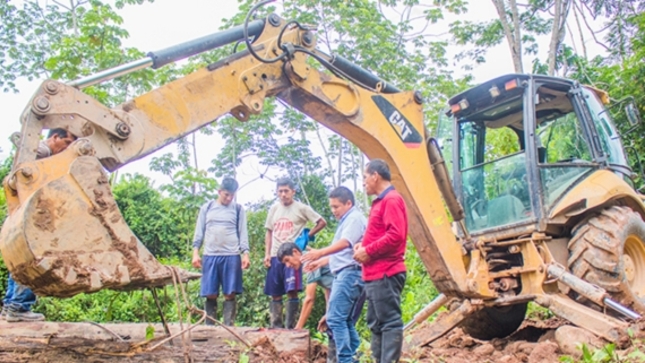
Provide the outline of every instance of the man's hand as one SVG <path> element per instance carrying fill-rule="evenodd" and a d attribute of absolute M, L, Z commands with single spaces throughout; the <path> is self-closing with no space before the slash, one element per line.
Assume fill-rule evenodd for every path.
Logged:
<path fill-rule="evenodd" d="M 362 247 L 362 243 L 359 243 L 355 244 L 353 248 L 354 252 L 355 252 L 360 248 Z"/>
<path fill-rule="evenodd" d="M 244 252 L 241 259 L 241 266 L 244 271 L 250 267 L 250 261 L 248 252 Z"/>
<path fill-rule="evenodd" d="M 324 332 L 328 330 L 328 326 L 326 322 L 326 315 L 324 315 L 319 321 L 317 326 L 317 330 L 321 332 Z"/>
<path fill-rule="evenodd" d="M 320 249 L 308 249 L 307 253 L 302 255 L 301 260 L 303 262 L 314 261 L 319 259 L 324 256 L 323 255 Z"/>
<path fill-rule="evenodd" d="M 353 257 L 357 262 L 362 263 L 368 262 L 370 260 L 370 256 L 367 253 L 365 249 L 362 246 L 357 249 L 356 248 Z"/>
<path fill-rule="evenodd" d="M 323 264 L 321 260 L 316 260 L 304 265 L 303 270 L 304 272 L 308 273 L 316 270 L 323 266 Z"/>
<path fill-rule="evenodd" d="M 194 251 L 192 259 L 192 266 L 196 268 L 202 268 L 201 259 L 198 252 L 196 251 Z"/>
<path fill-rule="evenodd" d="M 266 257 L 265 255 L 264 261 L 264 265 L 267 269 L 268 268 L 271 266 L 271 257 L 272 256 L 268 255 Z"/>

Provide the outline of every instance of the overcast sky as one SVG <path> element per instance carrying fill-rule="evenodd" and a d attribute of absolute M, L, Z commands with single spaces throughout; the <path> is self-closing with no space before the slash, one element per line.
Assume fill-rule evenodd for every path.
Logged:
<path fill-rule="evenodd" d="M 139 6 L 128 6 L 119 12 L 124 20 L 123 26 L 130 34 L 124 45 L 130 47 L 135 47 L 145 52 L 159 50 L 178 43 L 216 32 L 221 24 L 221 19 L 232 17 L 237 11 L 237 2 L 226 0 L 155 0 L 154 4 L 149 2 Z M 17 94 L 0 94 L 0 107 L 2 107 L 5 126 L 0 129 L 0 146 L 3 152 L 0 156 L 4 158 L 11 148 L 8 139 L 12 132 L 19 131 L 19 116 L 40 83 L 21 80 L 17 83 L 21 92 Z M 477 83 L 514 71 L 506 42 L 488 51 L 485 64 L 477 66 L 472 72 Z M 273 198 L 274 183 L 264 180 L 256 180 L 247 185 L 240 192 L 237 199 L 244 203 Z M 215 136 L 199 136 L 198 141 L 200 167 L 207 167 L 209 162 L 217 153 L 221 144 L 221 137 Z M 491 1 L 471 0 L 468 14 L 459 16 L 461 20 L 472 20 L 491 19 L 497 16 Z M 173 145 L 168 148 L 121 168 L 120 173 L 133 173 L 138 172 L 153 177 L 157 184 L 168 182 L 163 175 L 157 175 L 149 171 L 148 162 L 153 157 L 174 149 Z M 237 174 L 239 181 L 243 185 L 258 177 L 259 166 L 250 161 L 238 169 Z M 434 26 L 433 33 L 442 33 L 447 31 L 446 24 Z M 592 56 L 596 50 L 592 44 L 587 44 Z M 546 38 L 539 47 L 546 52 Z M 528 56 L 525 69 L 530 70 L 530 60 Z M 459 68 L 454 68 L 457 75 L 464 74 Z M 456 49 L 452 48 L 452 52 L 456 54 Z M 449 18 L 445 23 L 454 20 Z"/>

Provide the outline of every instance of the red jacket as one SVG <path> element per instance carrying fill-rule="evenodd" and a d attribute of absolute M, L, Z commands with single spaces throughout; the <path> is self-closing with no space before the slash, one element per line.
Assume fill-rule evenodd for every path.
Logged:
<path fill-rule="evenodd" d="M 386 276 L 390 276 L 407 271 L 404 262 L 408 223 L 405 203 L 402 197 L 393 187 L 389 187 L 378 196 L 372 203 L 367 226 L 363 239 L 362 245 L 370 257 L 369 261 L 363 264 L 363 281 L 371 281 L 380 279 Z"/>

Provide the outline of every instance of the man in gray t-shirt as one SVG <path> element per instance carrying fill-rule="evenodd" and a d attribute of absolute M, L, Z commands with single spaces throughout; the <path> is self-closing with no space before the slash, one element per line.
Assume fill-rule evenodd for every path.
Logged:
<path fill-rule="evenodd" d="M 201 208 L 198 215 L 193 242 L 193 254 L 192 263 L 195 268 L 202 268 L 201 296 L 205 297 L 205 311 L 210 318 L 217 319 L 217 300 L 221 286 L 225 299 L 223 306 L 224 325 L 230 326 L 234 324 L 236 312 L 236 295 L 243 293 L 242 270 L 250 267 L 248 236 L 246 216 L 242 206 L 232 201 L 239 185 L 233 178 L 224 178 L 220 186 L 217 200 L 205 203 Z M 199 252 L 203 244 L 204 254 L 203 265 Z M 213 321 L 207 318 L 206 325 L 213 325 Z"/>

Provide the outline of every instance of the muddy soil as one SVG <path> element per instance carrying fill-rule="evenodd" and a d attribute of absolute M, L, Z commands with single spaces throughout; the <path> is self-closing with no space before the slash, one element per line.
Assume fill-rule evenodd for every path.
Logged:
<path fill-rule="evenodd" d="M 453 330 L 429 346 L 421 348 L 408 348 L 405 354 L 405 358 L 424 362 L 465 363 L 482 363 L 486 362 L 519 363 L 527 362 L 534 363 L 546 363 L 557 362 L 562 354 L 555 340 L 555 330 L 566 323 L 558 319 L 551 319 L 544 321 L 526 320 L 516 332 L 507 338 L 488 341 L 483 341 L 470 337 L 458 328 Z M 422 334 L 423 326 L 414 333 Z"/>

